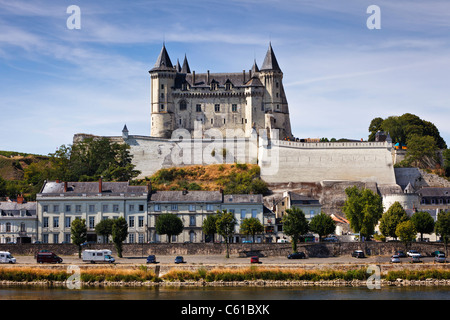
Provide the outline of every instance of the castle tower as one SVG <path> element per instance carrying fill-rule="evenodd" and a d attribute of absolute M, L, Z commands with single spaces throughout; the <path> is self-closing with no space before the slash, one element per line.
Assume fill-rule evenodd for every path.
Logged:
<path fill-rule="evenodd" d="M 264 110 L 266 114 L 266 118 L 265 125 L 266 129 L 279 129 L 280 133 L 279 135 L 280 139 L 292 138 L 288 105 L 282 82 L 283 74 L 280 68 L 270 42 L 270 44 L 262 66 L 259 73 L 260 79 L 265 88 L 265 92 L 263 100 Z"/>
<path fill-rule="evenodd" d="M 149 72 L 151 76 L 151 137 L 170 138 L 173 130 L 175 129 L 174 124 L 174 114 L 175 110 L 171 91 L 174 86 L 177 71 L 172 64 L 164 44 L 154 67 Z"/>

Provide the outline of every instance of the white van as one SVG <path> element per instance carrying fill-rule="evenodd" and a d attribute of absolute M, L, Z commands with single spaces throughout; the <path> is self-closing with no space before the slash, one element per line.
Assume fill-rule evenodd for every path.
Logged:
<path fill-rule="evenodd" d="M 115 262 L 115 259 L 110 255 L 112 254 L 111 250 L 104 249 L 102 250 L 84 250 L 82 253 L 82 260 L 85 262 L 89 262 L 93 263 L 100 262 L 107 262 L 111 263 Z"/>
<path fill-rule="evenodd" d="M 16 258 L 15 258 L 8 252 L 4 252 L 0 251 L 0 263 L 16 263 Z"/>

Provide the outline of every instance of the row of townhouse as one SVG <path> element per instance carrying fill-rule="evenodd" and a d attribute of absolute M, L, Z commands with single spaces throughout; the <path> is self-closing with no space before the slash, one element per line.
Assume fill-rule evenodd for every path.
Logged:
<path fill-rule="evenodd" d="M 250 239 L 239 233 L 241 223 L 243 219 L 251 217 L 257 218 L 266 228 L 267 232 L 256 236 L 255 242 L 272 241 L 273 229 L 270 225 L 275 222 L 274 213 L 263 206 L 263 196 L 258 194 L 242 195 L 225 195 L 220 191 L 152 191 L 150 186 L 133 186 L 126 182 L 105 182 L 100 179 L 98 182 L 71 182 L 51 181 L 45 182 L 41 190 L 37 195 L 37 201 L 24 203 L 22 199 L 16 202 L 0 202 L 0 243 L 32 243 L 36 242 L 49 243 L 71 243 L 71 223 L 77 218 L 86 220 L 88 242 L 102 242 L 106 240 L 96 234 L 95 227 L 101 220 L 124 217 L 128 224 L 128 243 L 168 242 L 167 236 L 156 234 L 155 225 L 158 216 L 164 213 L 176 214 L 183 221 L 184 229 L 182 233 L 170 240 L 177 243 L 190 242 L 198 243 L 224 240 L 217 237 L 213 239 L 205 235 L 202 230 L 203 221 L 207 216 L 223 210 L 233 212 L 237 221 L 233 241 L 238 243 Z M 16 213 L 6 210 L 14 208 Z M 10 220 L 15 218 L 16 222 Z"/>

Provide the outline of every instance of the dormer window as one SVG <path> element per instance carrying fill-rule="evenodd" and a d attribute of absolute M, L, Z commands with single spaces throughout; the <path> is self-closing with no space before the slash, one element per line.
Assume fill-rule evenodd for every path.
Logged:
<path fill-rule="evenodd" d="M 187 82 L 183 82 L 185 83 L 182 83 L 182 90 L 184 91 L 188 90 L 188 86 Z"/>
<path fill-rule="evenodd" d="M 218 88 L 218 82 L 214 80 L 213 80 L 210 85 L 210 89 L 213 90 L 217 90 Z"/>
<path fill-rule="evenodd" d="M 186 110 L 187 108 L 187 102 L 185 100 L 181 100 L 183 101 L 180 101 L 179 106 L 180 111 Z"/>

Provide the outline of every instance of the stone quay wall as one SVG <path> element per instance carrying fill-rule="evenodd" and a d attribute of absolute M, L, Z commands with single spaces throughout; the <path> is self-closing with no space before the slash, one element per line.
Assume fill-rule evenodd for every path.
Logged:
<path fill-rule="evenodd" d="M 389 242 L 385 243 L 377 242 L 367 242 L 363 243 L 355 242 L 339 242 L 335 243 L 318 243 L 298 244 L 298 251 L 303 251 L 308 257 L 325 257 L 349 255 L 355 250 L 364 250 L 366 254 L 375 255 L 391 255 L 397 250 L 402 250 L 406 251 L 405 245 L 399 242 Z M 144 257 L 150 254 L 161 255 L 226 255 L 226 244 L 222 243 L 208 243 L 204 244 L 200 243 L 173 244 L 165 243 L 158 243 L 152 244 L 145 243 L 141 244 L 123 244 L 123 257 Z M 230 254 L 243 256 L 258 255 L 262 257 L 275 256 L 285 256 L 292 252 L 291 244 L 270 243 L 256 244 L 243 244 L 230 244 Z M 78 247 L 72 244 L 0 244 L 0 251 L 8 251 L 14 255 L 34 255 L 38 252 L 43 249 L 51 251 L 59 255 L 74 255 L 78 254 Z M 424 243 L 413 243 L 407 248 L 418 250 L 421 254 L 425 256 L 436 250 L 444 251 L 444 245 L 441 243 Z M 82 249 L 109 249 L 115 254 L 117 254 L 115 247 L 111 244 L 89 244 Z"/>

